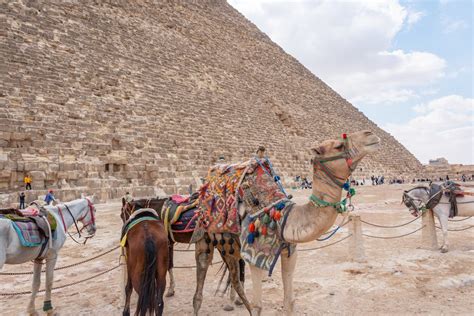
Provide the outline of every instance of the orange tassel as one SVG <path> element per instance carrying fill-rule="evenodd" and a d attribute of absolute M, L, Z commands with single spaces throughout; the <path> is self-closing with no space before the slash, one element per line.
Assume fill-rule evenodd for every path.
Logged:
<path fill-rule="evenodd" d="M 253 222 L 249 224 L 249 232 L 253 233 L 254 231 L 255 233 L 255 225 Z"/>

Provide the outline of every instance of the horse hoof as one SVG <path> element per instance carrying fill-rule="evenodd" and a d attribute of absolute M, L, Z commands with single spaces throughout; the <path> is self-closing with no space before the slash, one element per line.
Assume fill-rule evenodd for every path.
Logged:
<path fill-rule="evenodd" d="M 243 305 L 243 301 L 239 298 L 237 298 L 234 302 L 235 305 L 239 306 Z"/>
<path fill-rule="evenodd" d="M 232 311 L 234 310 L 234 306 L 230 305 L 231 304 L 226 304 L 223 308 L 224 311 Z"/>
<path fill-rule="evenodd" d="M 165 296 L 166 297 L 170 297 L 174 296 L 175 292 L 176 291 L 168 291 Z"/>
<path fill-rule="evenodd" d="M 261 314 L 262 308 L 260 307 L 253 307 L 251 311 L 251 316 L 260 316 Z"/>

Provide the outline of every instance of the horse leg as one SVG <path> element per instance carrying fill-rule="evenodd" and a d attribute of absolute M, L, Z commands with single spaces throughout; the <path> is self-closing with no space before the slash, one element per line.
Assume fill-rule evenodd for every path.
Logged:
<path fill-rule="evenodd" d="M 36 312 L 35 305 L 35 300 L 40 287 L 41 279 L 41 275 L 42 263 L 38 261 L 34 261 L 34 268 L 32 288 L 32 292 L 29 303 L 27 312 L 31 315 L 37 315 L 38 313 Z"/>
<path fill-rule="evenodd" d="M 440 215 L 442 216 L 438 216 L 442 232 L 443 238 L 442 245 L 440 249 L 442 253 L 444 253 L 448 252 L 448 216 Z"/>
<path fill-rule="evenodd" d="M 174 243 L 170 240 L 168 247 L 169 251 L 169 255 L 168 259 L 169 263 L 168 266 L 168 270 L 170 278 L 170 285 L 167 292 L 165 296 L 168 297 L 174 296 L 175 292 L 175 283 L 173 271 L 174 263 L 173 253 L 174 247 Z"/>
<path fill-rule="evenodd" d="M 46 272 L 45 291 L 45 295 L 43 307 L 43 311 L 47 313 L 48 315 L 52 314 L 53 310 L 53 308 L 51 300 L 51 294 L 53 283 L 54 273 L 54 269 L 57 259 L 57 255 L 56 253 L 52 253 L 47 257 L 46 262 Z"/>
<path fill-rule="evenodd" d="M 295 303 L 293 287 L 293 282 L 294 272 L 296 264 L 297 258 L 297 253 L 295 248 L 294 254 L 293 252 L 289 258 L 288 255 L 288 250 L 282 251 L 281 256 L 282 277 L 284 289 L 284 313 L 287 315 L 294 315 L 294 305 Z"/>
<path fill-rule="evenodd" d="M 251 307 L 249 302 L 246 297 L 244 289 L 240 281 L 239 274 L 239 260 L 240 254 L 238 255 L 239 257 L 238 257 L 234 255 L 227 254 L 223 256 L 230 273 L 231 281 L 233 287 L 241 299 L 242 299 L 243 303 L 249 312 L 250 314 L 251 312 Z"/>
<path fill-rule="evenodd" d="M 194 315 L 197 316 L 202 303 L 202 295 L 204 283 L 209 265 L 212 261 L 214 247 L 206 242 L 206 236 L 195 244 L 195 258 L 197 267 L 196 272 L 197 279 L 196 280 L 196 290 L 193 299 L 193 303 Z M 209 253 L 207 252 L 209 248 Z"/>
<path fill-rule="evenodd" d="M 129 316 L 130 314 L 130 300 L 133 289 L 132 282 L 130 275 L 130 273 L 127 273 L 127 283 L 125 287 L 125 304 L 123 312 L 123 316 Z"/>

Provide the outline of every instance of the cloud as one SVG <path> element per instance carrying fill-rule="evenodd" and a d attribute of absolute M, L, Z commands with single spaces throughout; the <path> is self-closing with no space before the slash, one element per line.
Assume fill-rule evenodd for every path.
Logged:
<path fill-rule="evenodd" d="M 465 21 L 461 19 L 456 20 L 448 17 L 443 17 L 441 20 L 443 27 L 443 33 L 445 33 L 445 34 L 454 32 L 465 29 L 469 27 L 469 24 Z"/>
<path fill-rule="evenodd" d="M 392 48 L 395 36 L 404 28 L 408 28 L 421 19 L 425 14 L 404 7 L 396 0 L 374 1 L 331 1 L 327 0 L 311 1 L 278 1 L 262 0 L 246 1 L 230 0 L 229 3 L 234 6 L 288 52 L 294 56 L 308 68 L 351 102 L 372 104 L 401 102 L 418 98 L 419 88 L 428 86 L 443 76 L 446 62 L 438 56 L 428 52 L 396 50 Z"/>
<path fill-rule="evenodd" d="M 465 98 L 458 95 L 451 95 L 436 99 L 425 104 L 421 104 L 414 107 L 414 111 L 420 114 L 405 124 L 388 124 L 382 128 L 389 132 L 400 141 L 423 162 L 427 163 L 429 159 L 441 157 L 447 158 L 450 163 L 474 164 L 474 150 L 473 146 L 474 132 L 474 99 L 470 98 Z"/>

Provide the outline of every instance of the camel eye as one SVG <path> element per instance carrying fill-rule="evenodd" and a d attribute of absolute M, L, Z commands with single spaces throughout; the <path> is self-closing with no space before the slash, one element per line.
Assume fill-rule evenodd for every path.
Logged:
<path fill-rule="evenodd" d="M 335 149 L 339 150 L 343 148 L 344 144 L 341 143 L 341 144 L 335 147 Z"/>

